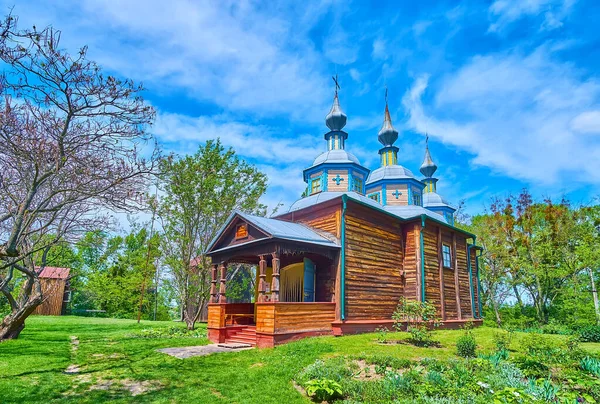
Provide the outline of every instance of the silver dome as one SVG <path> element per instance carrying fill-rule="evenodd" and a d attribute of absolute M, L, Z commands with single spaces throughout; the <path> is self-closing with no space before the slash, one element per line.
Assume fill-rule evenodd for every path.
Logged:
<path fill-rule="evenodd" d="M 436 164 L 434 163 L 432 159 L 427 144 L 424 160 L 420 168 L 420 172 L 426 177 L 431 178 L 434 174 L 438 168 Z"/>
<path fill-rule="evenodd" d="M 338 96 L 337 91 L 334 97 L 333 104 L 330 111 L 326 117 L 326 124 L 328 128 L 332 131 L 339 131 L 343 129 L 346 124 L 347 117 L 342 110 L 339 104 Z"/>
<path fill-rule="evenodd" d="M 398 132 L 393 127 L 389 111 L 388 105 L 386 103 L 384 122 L 378 134 L 378 138 L 379 142 L 385 146 L 391 146 L 397 140 L 398 136 Z"/>
<path fill-rule="evenodd" d="M 433 192 L 428 192 L 423 194 L 423 206 L 427 208 L 428 207 L 448 207 L 455 209 L 450 203 L 437 193 Z"/>
<path fill-rule="evenodd" d="M 371 172 L 367 179 L 366 184 L 374 183 L 374 182 L 385 179 L 417 179 L 410 170 L 400 165 L 390 165 L 388 166 L 381 167 Z"/>
<path fill-rule="evenodd" d="M 323 163 L 355 163 L 361 165 L 357 157 L 351 153 L 343 149 L 335 149 L 323 153 L 318 156 L 314 161 L 312 167 Z"/>

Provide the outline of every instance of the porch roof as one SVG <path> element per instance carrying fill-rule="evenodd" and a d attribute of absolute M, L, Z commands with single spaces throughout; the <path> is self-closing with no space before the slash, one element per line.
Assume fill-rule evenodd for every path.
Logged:
<path fill-rule="evenodd" d="M 279 239 L 291 241 L 295 241 L 327 247 L 340 248 L 339 241 L 332 236 L 327 237 L 308 227 L 300 223 L 294 223 L 286 221 L 251 215 L 235 210 L 229 217 L 223 226 L 212 241 L 207 249 L 207 254 L 212 254 L 241 247 L 271 239 Z M 266 234 L 267 238 L 256 239 L 241 243 L 224 247 L 217 250 L 211 250 L 216 244 L 237 215 Z"/>

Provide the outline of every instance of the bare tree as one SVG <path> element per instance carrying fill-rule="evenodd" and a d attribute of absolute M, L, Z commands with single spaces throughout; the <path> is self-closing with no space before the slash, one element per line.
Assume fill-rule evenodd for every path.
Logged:
<path fill-rule="evenodd" d="M 61 32 L 49 27 L 44 29 L 18 30 L 16 17 L 9 15 L 0 24 L 0 59 L 7 65 L 0 80 L 3 103 L 0 112 L 0 290 L 11 305 L 11 313 L 0 323 L 0 340 L 18 337 L 26 319 L 43 299 L 38 275 L 45 262 L 34 263 L 33 256 L 47 250 L 53 245 L 106 222 L 108 209 L 130 211 L 140 208 L 139 197 L 147 188 L 149 176 L 154 170 L 159 151 L 145 127 L 153 121 L 155 112 L 141 97 L 142 87 L 129 80 L 123 80 L 104 74 L 96 63 L 87 59 L 85 46 L 72 56 L 59 47 Z"/>

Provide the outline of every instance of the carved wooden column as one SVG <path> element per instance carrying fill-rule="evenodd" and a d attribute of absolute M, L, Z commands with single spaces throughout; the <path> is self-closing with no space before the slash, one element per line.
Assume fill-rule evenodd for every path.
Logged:
<path fill-rule="evenodd" d="M 211 277 L 210 299 L 210 303 L 217 303 L 217 290 L 216 286 L 217 282 L 218 264 L 212 264 Z"/>
<path fill-rule="evenodd" d="M 227 264 L 226 262 L 222 262 L 220 266 L 220 284 L 219 297 L 218 302 L 221 303 L 226 303 L 226 276 Z"/>
<path fill-rule="evenodd" d="M 264 255 L 260 255 L 259 258 L 260 258 L 259 265 L 259 291 L 258 302 L 264 302 L 265 300 L 266 286 L 266 274 L 267 262 Z"/>
<path fill-rule="evenodd" d="M 271 301 L 276 302 L 280 301 L 279 300 L 280 276 L 280 264 L 279 253 L 275 252 L 272 255 L 272 267 L 273 271 L 272 278 L 271 293 L 272 291 L 271 297 Z"/>

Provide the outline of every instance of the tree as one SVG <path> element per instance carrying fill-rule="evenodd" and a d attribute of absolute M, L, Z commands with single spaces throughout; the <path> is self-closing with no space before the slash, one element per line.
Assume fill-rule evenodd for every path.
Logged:
<path fill-rule="evenodd" d="M 25 320 L 43 300 L 38 273 L 47 264 L 47 253 L 55 244 L 74 240 L 86 230 L 107 227 L 109 218 L 106 210 L 132 210 L 140 208 L 139 197 L 146 190 L 149 176 L 154 170 L 159 153 L 144 128 L 153 121 L 155 111 L 140 98 L 143 88 L 128 80 L 123 80 L 104 74 L 96 63 L 87 59 L 85 46 L 72 56 L 60 48 L 60 32 L 51 28 L 24 30 L 16 30 L 17 19 L 9 15 L 0 24 L 0 57 L 6 69 L 0 80 L 0 89 L 4 99 L 0 115 L 0 290 L 10 304 L 11 312 L 0 322 L 0 340 L 17 338 L 24 326 Z"/>
<path fill-rule="evenodd" d="M 210 140 L 193 155 L 177 158 L 171 155 L 161 161 L 161 180 L 160 187 L 164 195 L 159 203 L 158 215 L 164 234 L 163 244 L 164 262 L 172 273 L 182 307 L 183 318 L 189 329 L 193 329 L 197 320 L 208 301 L 210 284 L 210 262 L 203 254 L 232 211 L 238 209 L 246 212 L 265 215 L 267 209 L 258 201 L 266 190 L 267 177 L 253 166 L 240 159 L 232 149 L 225 150 L 220 141 Z"/>

